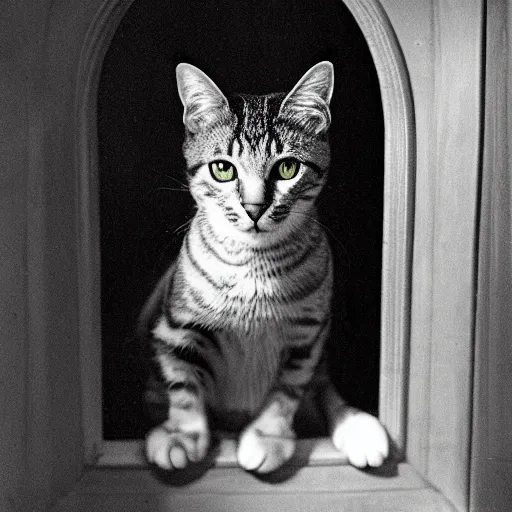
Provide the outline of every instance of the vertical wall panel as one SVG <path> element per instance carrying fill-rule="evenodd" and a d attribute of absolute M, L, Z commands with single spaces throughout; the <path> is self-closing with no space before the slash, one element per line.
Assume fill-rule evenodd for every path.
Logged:
<path fill-rule="evenodd" d="M 412 290 L 411 347 L 408 416 L 407 457 L 419 470 L 461 510 L 468 508 L 468 475 L 471 427 L 470 421 L 471 409 L 474 301 L 475 243 L 478 195 L 483 6 L 482 0 L 435 0 L 427 7 L 425 2 L 384 1 L 404 49 L 411 76 L 416 116 L 417 152 L 414 247 Z"/>
<path fill-rule="evenodd" d="M 0 293 L 0 462 L 0 510 L 10 511 L 19 505 L 25 467 L 26 405 L 26 317 L 26 262 L 25 258 L 26 244 L 26 163 L 27 93 L 25 77 L 28 72 L 28 64 L 25 58 L 30 44 L 18 11 L 14 4 L 2 8 L 0 19 L 0 112 Z"/>
<path fill-rule="evenodd" d="M 78 61 L 86 30 L 101 0 L 85 3 L 78 1 L 55 2 L 3 1 L 0 18 L 0 58 L 2 69 L 0 76 L 2 115 L 0 194 L 0 256 L 1 260 L 0 357 L 0 461 L 0 509 L 10 512 L 16 510 L 43 510 L 74 483 L 82 471 L 83 461 L 78 330 L 77 278 L 79 262 L 77 252 L 77 215 L 74 134 L 76 130 L 74 108 Z"/>
<path fill-rule="evenodd" d="M 487 22 L 486 81 L 481 219 L 479 249 L 478 297 L 476 331 L 474 412 L 471 488 L 471 508 L 475 511 L 509 511 L 512 507 L 512 253 L 512 122 L 510 109 L 512 104 L 512 49 L 511 45 L 512 25 L 510 4 L 505 0 L 488 1 Z"/>
<path fill-rule="evenodd" d="M 467 1 L 440 1 L 434 7 L 435 41 L 435 146 L 435 164 L 431 172 L 435 172 L 437 181 L 435 203 L 433 261 L 432 312 L 429 433 L 431 440 L 427 474 L 431 482 L 451 499 L 458 508 L 466 508 L 468 504 L 468 473 L 471 426 L 470 420 L 471 402 L 474 298 L 475 244 L 478 196 L 482 46 L 482 4 L 481 0 Z"/>

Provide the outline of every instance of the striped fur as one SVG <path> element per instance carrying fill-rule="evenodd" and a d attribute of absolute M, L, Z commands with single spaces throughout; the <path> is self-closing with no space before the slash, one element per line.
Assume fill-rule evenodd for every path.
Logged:
<path fill-rule="evenodd" d="M 188 462 L 202 457 L 209 438 L 207 408 L 227 428 L 243 428 L 239 446 L 239 461 L 244 468 L 263 472 L 273 470 L 293 454 L 293 418 L 303 393 L 313 379 L 329 329 L 332 285 L 332 265 L 329 244 L 316 215 L 315 200 L 325 182 L 330 156 L 326 133 L 330 120 L 328 104 L 332 93 L 332 66 L 323 62 L 310 70 L 290 93 L 261 96 L 240 95 L 228 100 L 205 74 L 187 64 L 178 66 L 178 84 L 185 111 L 186 138 L 183 148 L 188 170 L 189 189 L 197 204 L 197 212 L 186 235 L 177 260 L 160 282 L 141 316 L 141 331 L 152 339 L 153 352 L 162 385 L 148 387 L 147 401 L 166 405 L 169 415 L 160 428 L 151 431 L 146 445 L 149 459 L 164 468 L 183 467 Z M 220 162 L 216 169 L 231 169 L 225 182 L 212 172 L 211 162 Z M 278 172 L 282 163 L 298 172 L 287 180 Z"/>

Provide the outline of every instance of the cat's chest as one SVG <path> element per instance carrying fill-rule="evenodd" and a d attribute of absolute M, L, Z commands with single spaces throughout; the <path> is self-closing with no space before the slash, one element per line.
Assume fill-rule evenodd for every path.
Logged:
<path fill-rule="evenodd" d="M 219 258 L 217 254 L 213 254 L 201 248 L 189 249 L 182 261 L 183 276 L 188 285 L 201 292 L 211 308 L 218 307 L 224 311 L 235 308 L 239 311 L 251 312 L 257 305 L 264 306 L 281 302 L 286 293 L 293 285 L 294 276 L 290 273 L 286 274 L 285 265 L 277 259 L 268 254 L 242 253 L 238 259 L 229 260 Z"/>
<path fill-rule="evenodd" d="M 314 290 L 317 283 L 323 280 L 323 274 L 329 265 L 329 253 L 323 250 L 321 243 L 311 247 L 298 243 L 290 244 L 288 248 L 277 244 L 275 249 L 263 250 L 240 249 L 236 251 L 214 246 L 205 247 L 200 238 L 191 233 L 185 241 L 178 262 L 176 274 L 173 284 L 171 307 L 175 313 L 176 320 L 197 322 L 215 328 L 241 327 L 292 320 L 301 316 L 303 306 L 300 299 L 304 291 Z"/>
<path fill-rule="evenodd" d="M 206 242 L 199 229 L 190 232 L 184 243 L 180 256 L 183 266 L 187 266 L 189 271 L 188 279 L 202 281 L 203 285 L 211 291 L 220 293 L 224 299 L 255 301 L 276 300 L 301 279 L 307 271 L 315 254 L 305 242 L 291 240 L 284 242 L 278 242 L 263 248 L 231 245 L 227 242 L 223 243 Z"/>

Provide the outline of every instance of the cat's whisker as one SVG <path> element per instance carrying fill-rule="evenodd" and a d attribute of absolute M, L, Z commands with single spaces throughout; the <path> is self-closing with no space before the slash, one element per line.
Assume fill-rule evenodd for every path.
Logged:
<path fill-rule="evenodd" d="M 160 251 L 158 257 L 158 261 L 162 261 L 168 249 L 174 244 L 181 246 L 181 242 L 177 241 L 175 235 L 179 235 L 182 232 L 187 230 L 194 217 L 192 217 L 186 221 L 182 224 L 172 230 L 171 235 L 173 235 L 170 239 L 163 247 Z"/>
<path fill-rule="evenodd" d="M 326 225 L 320 221 L 315 217 L 299 211 L 291 209 L 290 214 L 300 215 L 309 219 L 322 227 L 326 231 L 327 231 L 333 240 L 337 243 L 347 256 L 349 256 L 348 251 L 344 244 L 336 237 L 331 229 Z"/>
<path fill-rule="evenodd" d="M 149 196 L 158 192 L 163 192 L 161 191 L 170 192 L 181 192 L 190 193 L 188 189 L 175 188 L 163 187 L 159 187 L 149 191 L 144 194 L 144 198 L 147 199 L 148 197 Z"/>
<path fill-rule="evenodd" d="M 173 230 L 173 234 L 178 234 L 181 232 L 185 231 L 189 226 L 192 221 L 193 221 L 194 217 L 192 217 L 186 221 L 182 224 Z"/>
<path fill-rule="evenodd" d="M 188 188 L 179 188 L 163 187 L 160 187 L 154 191 L 176 191 L 189 193 L 190 192 Z"/>
<path fill-rule="evenodd" d="M 173 176 L 167 174 L 163 174 L 164 177 L 173 181 L 188 190 L 188 184 L 183 182 L 179 180 Z"/>

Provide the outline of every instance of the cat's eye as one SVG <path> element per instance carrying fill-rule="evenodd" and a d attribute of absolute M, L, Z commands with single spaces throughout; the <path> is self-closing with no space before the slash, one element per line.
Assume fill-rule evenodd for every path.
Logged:
<path fill-rule="evenodd" d="M 295 177 L 299 170 L 300 166 L 300 162 L 293 158 L 288 158 L 280 161 L 275 164 L 272 170 L 272 176 L 274 179 L 285 180 L 289 180 Z"/>
<path fill-rule="evenodd" d="M 237 176 L 236 169 L 230 162 L 224 161 L 216 161 L 209 164 L 209 169 L 212 176 L 216 181 L 221 182 L 225 182 L 234 180 Z"/>

